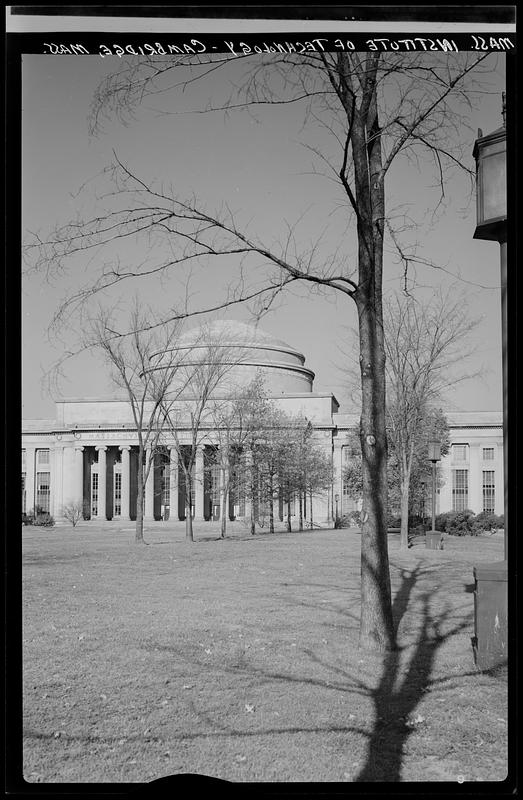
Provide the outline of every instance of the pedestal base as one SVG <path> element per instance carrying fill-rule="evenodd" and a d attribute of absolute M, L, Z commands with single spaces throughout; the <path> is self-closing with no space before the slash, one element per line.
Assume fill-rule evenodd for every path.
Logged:
<path fill-rule="evenodd" d="M 444 533 L 440 531 L 430 530 L 425 533 L 425 543 L 426 549 L 442 550 L 443 548 Z"/>
<path fill-rule="evenodd" d="M 473 639 L 473 646 L 475 662 L 478 668 L 482 670 L 488 670 L 506 663 L 507 657 L 507 560 L 474 567 L 473 572 L 475 580 L 474 605 L 475 621 L 475 635 Z"/>

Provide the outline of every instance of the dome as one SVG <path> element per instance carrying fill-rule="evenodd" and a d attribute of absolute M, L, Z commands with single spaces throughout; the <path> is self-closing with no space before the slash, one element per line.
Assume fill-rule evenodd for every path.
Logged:
<path fill-rule="evenodd" d="M 190 329 L 180 339 L 174 350 L 187 353 L 183 364 L 190 366 L 218 361 L 228 366 L 226 379 L 221 383 L 217 393 L 245 386 L 258 376 L 262 378 L 268 394 L 274 395 L 312 392 L 314 373 L 304 366 L 305 356 L 283 341 L 262 330 L 255 325 L 233 320 L 218 320 Z M 163 354 L 156 354 L 153 358 L 158 368 L 162 365 Z"/>

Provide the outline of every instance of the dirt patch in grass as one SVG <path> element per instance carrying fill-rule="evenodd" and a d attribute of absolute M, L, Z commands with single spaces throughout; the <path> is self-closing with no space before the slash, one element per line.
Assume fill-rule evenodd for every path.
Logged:
<path fill-rule="evenodd" d="M 472 564 L 502 559 L 503 537 L 449 538 L 444 551 L 429 551 L 420 546 L 400 553 L 396 536 L 390 538 L 391 576 L 400 649 L 382 657 L 358 651 L 360 535 L 348 530 L 248 536 L 243 528 L 232 526 L 230 538 L 220 542 L 213 527 L 196 528 L 196 543 L 185 544 L 183 525 L 158 525 L 145 532 L 150 547 L 133 545 L 131 530 L 80 527 L 44 531 L 23 529 L 24 775 L 29 782 L 143 782 L 178 773 L 204 774 L 235 782 L 472 781 L 502 781 L 507 775 L 507 702 L 505 673 L 482 674 L 475 669 L 471 645 L 473 626 Z"/>

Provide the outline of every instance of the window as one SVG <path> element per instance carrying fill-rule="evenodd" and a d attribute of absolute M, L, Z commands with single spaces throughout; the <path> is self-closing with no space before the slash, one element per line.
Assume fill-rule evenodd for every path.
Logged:
<path fill-rule="evenodd" d="M 97 516 L 98 512 L 98 491 L 99 479 L 98 473 L 92 471 L 91 476 L 91 512 L 92 516 Z"/>
<path fill-rule="evenodd" d="M 495 472 L 491 470 L 483 470 L 483 479 L 482 483 L 483 489 L 483 511 L 491 513 L 494 513 L 495 509 Z"/>
<path fill-rule="evenodd" d="M 245 456 L 241 455 L 235 465 L 231 477 L 231 489 L 235 510 L 235 516 L 245 516 L 245 501 L 247 492 L 248 478 L 248 471 Z"/>
<path fill-rule="evenodd" d="M 494 460 L 494 447 L 484 447 L 483 450 L 483 460 L 486 461 Z"/>
<path fill-rule="evenodd" d="M 462 511 L 468 508 L 468 470 L 462 469 L 457 469 L 452 471 L 452 511 Z"/>
<path fill-rule="evenodd" d="M 23 473 L 22 474 L 22 513 L 25 514 L 26 512 L 26 476 L 25 472 Z"/>
<path fill-rule="evenodd" d="M 464 462 L 468 461 L 468 445 L 464 444 L 456 444 L 452 446 L 452 462 Z"/>
<path fill-rule="evenodd" d="M 218 464 L 213 463 L 210 470 L 211 478 L 211 499 L 213 516 L 218 516 L 220 509 L 220 474 L 221 476 L 220 467 Z"/>
<path fill-rule="evenodd" d="M 113 505 L 114 511 L 114 516 L 121 516 L 121 498 L 122 476 L 121 472 L 114 472 L 114 501 Z"/>
<path fill-rule="evenodd" d="M 170 469 L 168 464 L 162 466 L 161 483 L 161 504 L 165 506 L 170 506 Z"/>
<path fill-rule="evenodd" d="M 41 512 L 48 513 L 50 509 L 50 472 L 38 472 L 36 476 L 36 506 Z"/>
<path fill-rule="evenodd" d="M 354 482 L 347 473 L 347 468 L 352 464 L 357 464 L 360 457 L 360 452 L 356 447 L 348 446 L 343 446 L 343 465 L 342 494 L 342 512 L 345 513 L 357 510 L 359 498 L 354 490 Z"/>
<path fill-rule="evenodd" d="M 50 461 L 50 449 L 39 449 L 37 452 L 37 464 L 40 466 L 49 465 Z"/>

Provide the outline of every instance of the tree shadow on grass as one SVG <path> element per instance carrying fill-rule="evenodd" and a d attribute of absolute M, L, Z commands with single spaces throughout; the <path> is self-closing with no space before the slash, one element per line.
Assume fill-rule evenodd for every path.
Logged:
<path fill-rule="evenodd" d="M 421 605 L 421 625 L 408 664 L 401 666 L 402 650 L 398 648 L 385 654 L 383 662 L 382 675 L 378 685 L 371 693 L 374 706 L 374 726 L 369 738 L 366 761 L 354 782 L 401 782 L 401 773 L 405 749 L 409 738 L 418 725 L 424 722 L 420 717 L 414 718 L 413 713 L 432 682 L 431 676 L 437 652 L 446 640 L 470 625 L 471 614 L 449 630 L 442 632 L 451 614 L 450 607 L 436 614 L 431 609 L 432 590 L 427 590 L 416 598 Z M 393 603 L 393 617 L 397 628 L 407 608 L 415 585 L 423 572 L 418 566 L 411 570 L 401 569 L 402 581 Z"/>
<path fill-rule="evenodd" d="M 195 713 L 203 717 L 204 727 L 202 731 L 180 735 L 184 739 L 207 737 L 242 737 L 326 732 L 351 733 L 364 737 L 367 741 L 365 762 L 353 782 L 399 782 L 407 744 L 410 736 L 423 721 L 416 722 L 415 711 L 430 686 L 453 680 L 454 676 L 433 679 L 432 675 L 437 652 L 445 642 L 468 627 L 471 623 L 472 613 L 465 615 L 458 610 L 461 618 L 456 621 L 451 620 L 457 610 L 448 604 L 446 608 L 434 609 L 434 589 L 417 590 L 414 598 L 414 591 L 420 579 L 429 580 L 433 569 L 418 565 L 408 569 L 400 568 L 400 584 L 393 601 L 393 617 L 396 631 L 409 608 L 419 605 L 419 613 L 415 608 L 416 629 L 412 633 L 413 643 L 384 654 L 379 661 L 380 676 L 376 688 L 369 684 L 369 676 L 351 675 L 346 666 L 334 663 L 327 665 L 325 654 L 312 650 L 303 651 L 309 658 L 319 663 L 331 673 L 328 677 L 310 675 L 310 670 L 301 668 L 296 675 L 285 669 L 273 669 L 250 663 L 233 663 L 225 659 L 220 665 L 220 672 L 243 676 L 259 686 L 266 682 L 270 686 L 274 681 L 291 684 L 302 684 L 317 688 L 371 699 L 374 713 L 372 726 L 353 724 L 313 725 L 281 726 L 264 726 L 255 730 L 240 730 L 235 723 L 230 724 L 195 707 Z M 337 617 L 343 615 L 351 620 L 350 627 L 356 629 L 356 614 L 349 609 L 342 609 L 336 601 L 328 600 L 326 609 Z M 300 598 L 287 598 L 288 601 L 318 609 L 318 601 Z M 207 667 L 192 653 L 192 660 L 201 668 Z"/>

